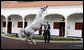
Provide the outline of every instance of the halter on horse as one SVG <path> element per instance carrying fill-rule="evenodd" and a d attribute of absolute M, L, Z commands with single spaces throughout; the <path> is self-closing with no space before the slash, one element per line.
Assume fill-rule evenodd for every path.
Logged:
<path fill-rule="evenodd" d="M 19 31 L 18 35 L 21 40 L 22 40 L 22 36 L 21 36 L 24 31 L 27 36 L 26 40 L 28 41 L 29 40 L 33 42 L 35 45 L 36 43 L 36 42 L 32 40 L 32 36 L 36 31 L 40 29 L 41 26 L 45 26 L 47 24 L 44 22 L 44 18 L 42 17 L 42 13 L 46 10 L 48 6 L 44 6 L 43 8 L 42 6 L 39 12 L 36 16 L 33 22 L 24 29 L 19 30 Z"/>

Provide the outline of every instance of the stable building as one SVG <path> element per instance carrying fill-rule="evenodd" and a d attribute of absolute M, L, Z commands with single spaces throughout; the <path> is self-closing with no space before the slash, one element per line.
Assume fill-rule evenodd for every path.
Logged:
<path fill-rule="evenodd" d="M 38 12 L 40 7 L 48 5 L 46 6 L 49 6 L 47 10 L 47 14 L 44 15 L 43 13 L 44 18 L 45 16 L 45 20 L 48 20 L 51 27 L 51 31 L 50 29 L 51 35 L 61 36 L 68 37 L 68 36 L 75 37 L 83 37 L 83 32 L 82 25 L 83 27 L 82 23 L 83 25 L 83 1 L 40 1 L 36 2 L 38 1 L 32 2 L 28 2 L 20 3 L 16 1 L 1 1 L 1 33 L 18 33 L 19 29 L 20 29 L 24 28 L 23 29 L 28 25 L 32 23 L 35 17 Z M 41 27 L 41 29 L 34 33 L 37 34 L 42 34 L 43 27 Z"/>

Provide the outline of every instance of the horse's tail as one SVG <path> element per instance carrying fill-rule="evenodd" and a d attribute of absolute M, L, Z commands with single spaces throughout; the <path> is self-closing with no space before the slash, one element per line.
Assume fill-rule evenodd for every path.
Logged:
<path fill-rule="evenodd" d="M 20 29 L 18 35 L 21 41 L 22 39 L 23 41 L 22 36 L 23 32 L 24 34 L 24 29 Z"/>

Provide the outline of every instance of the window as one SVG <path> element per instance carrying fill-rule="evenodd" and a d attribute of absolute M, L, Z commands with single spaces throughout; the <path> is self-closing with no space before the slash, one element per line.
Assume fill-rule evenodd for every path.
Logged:
<path fill-rule="evenodd" d="M 55 29 L 59 29 L 60 23 L 58 22 L 54 22 L 54 24 L 53 28 Z"/>
<path fill-rule="evenodd" d="M 6 27 L 6 22 L 3 22 L 3 27 Z"/>
<path fill-rule="evenodd" d="M 82 23 L 75 23 L 75 29 L 78 30 L 82 30 Z"/>
<path fill-rule="evenodd" d="M 22 22 L 18 22 L 18 27 L 21 28 L 23 27 L 23 23 Z"/>

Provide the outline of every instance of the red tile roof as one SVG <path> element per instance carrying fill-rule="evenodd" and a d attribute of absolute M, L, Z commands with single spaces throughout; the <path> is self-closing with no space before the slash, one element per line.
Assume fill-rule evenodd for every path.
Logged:
<path fill-rule="evenodd" d="M 56 6 L 69 5 L 83 5 L 83 1 L 40 1 L 36 2 L 38 1 L 32 2 L 26 2 L 20 3 L 16 1 L 4 1 L 8 3 L 3 3 L 1 4 L 1 8 L 7 8 L 20 7 L 31 7 L 44 6 L 48 5 L 49 6 Z M 2 0 L 1 2 L 3 2 Z"/>

